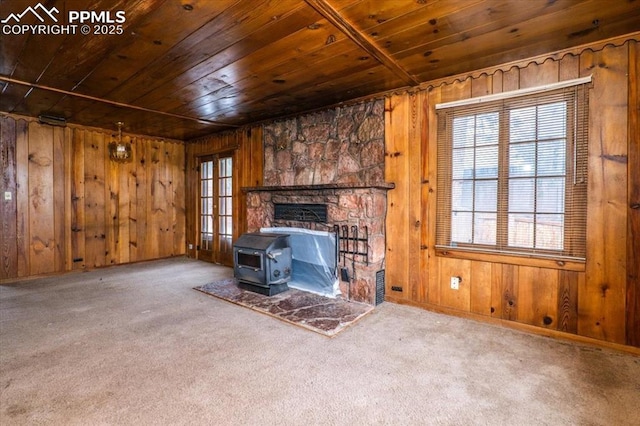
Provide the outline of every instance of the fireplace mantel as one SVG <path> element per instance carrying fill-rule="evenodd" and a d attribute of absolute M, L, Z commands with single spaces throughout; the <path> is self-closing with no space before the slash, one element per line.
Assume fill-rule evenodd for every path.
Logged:
<path fill-rule="evenodd" d="M 246 187 L 240 188 L 244 193 L 253 192 L 271 192 L 294 191 L 298 192 L 303 191 L 343 190 L 364 189 L 369 189 L 390 190 L 395 188 L 395 184 L 384 182 L 377 184 L 365 184 L 343 183 L 320 184 L 310 185 L 298 185 L 276 186 L 268 186 Z"/>

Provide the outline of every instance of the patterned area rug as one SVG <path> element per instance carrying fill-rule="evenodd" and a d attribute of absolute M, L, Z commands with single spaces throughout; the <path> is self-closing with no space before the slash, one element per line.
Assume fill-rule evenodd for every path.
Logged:
<path fill-rule="evenodd" d="M 273 296 L 267 296 L 239 288 L 237 282 L 234 278 L 213 282 L 193 289 L 238 305 L 243 306 L 319 333 L 331 337 L 348 327 L 368 313 L 372 311 L 374 307 L 369 305 L 337 299 L 328 298 L 292 288 L 288 290 Z"/>

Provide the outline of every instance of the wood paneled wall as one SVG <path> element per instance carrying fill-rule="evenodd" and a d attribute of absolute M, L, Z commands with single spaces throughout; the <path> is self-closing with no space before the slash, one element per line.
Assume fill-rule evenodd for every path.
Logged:
<path fill-rule="evenodd" d="M 638 254 L 640 250 L 640 175 L 638 129 L 638 63 L 640 44 L 637 40 L 620 40 L 604 46 L 591 46 L 572 53 L 551 55 L 531 61 L 450 79 L 414 92 L 389 96 L 386 105 L 386 180 L 397 185 L 388 195 L 386 289 L 387 300 L 468 316 L 492 318 L 500 322 L 515 322 L 558 332 L 568 333 L 618 344 L 640 346 L 640 279 Z M 436 174 L 436 127 L 435 104 L 535 86 L 593 75 L 593 87 L 590 92 L 588 225 L 588 248 L 586 265 L 570 264 L 560 265 L 515 258 L 494 258 L 490 257 L 459 258 L 437 254 L 435 250 Z M 450 289 L 450 276 L 462 277 L 459 291 Z M 402 292 L 392 291 L 391 286 L 402 286 Z"/>
<path fill-rule="evenodd" d="M 124 165 L 109 161 L 107 146 L 112 140 L 112 134 L 106 130 L 78 127 L 52 127 L 20 116 L 4 115 L 0 117 L 1 180 L 0 185 L 0 223 L 2 231 L 0 237 L 0 279 L 16 278 L 146 260 L 185 254 L 185 143 L 126 135 L 122 137 L 133 146 L 133 161 Z"/>
<path fill-rule="evenodd" d="M 233 209 L 234 213 L 233 234 L 234 241 L 247 230 L 246 205 L 246 195 L 241 191 L 242 187 L 262 186 L 263 182 L 263 168 L 264 160 L 263 129 L 260 125 L 241 129 L 231 132 L 216 134 L 187 143 L 186 147 L 187 163 L 186 186 L 187 208 L 186 226 L 187 256 L 194 258 L 199 258 L 197 248 L 199 244 L 198 192 L 200 187 L 199 180 L 199 157 L 215 154 L 232 153 L 233 171 Z"/>

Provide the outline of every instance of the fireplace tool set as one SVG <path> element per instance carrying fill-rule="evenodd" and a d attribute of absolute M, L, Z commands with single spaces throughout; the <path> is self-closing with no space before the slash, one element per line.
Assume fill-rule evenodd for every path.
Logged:
<path fill-rule="evenodd" d="M 364 263 L 369 266 L 368 226 L 362 227 L 363 231 L 361 234 L 359 227 L 355 225 L 350 226 L 346 225 L 334 225 L 334 231 L 336 235 L 336 245 L 339 259 L 342 258 L 342 266 L 340 270 L 340 276 L 342 281 L 349 283 L 349 290 L 348 299 L 351 300 L 351 282 L 356 279 L 356 271 L 355 264 L 357 260 Z M 349 272 L 347 260 L 351 260 L 351 275 Z"/>

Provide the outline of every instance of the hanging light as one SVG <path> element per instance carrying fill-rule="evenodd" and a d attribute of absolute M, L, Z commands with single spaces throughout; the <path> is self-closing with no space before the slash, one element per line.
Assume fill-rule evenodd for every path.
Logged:
<path fill-rule="evenodd" d="M 108 145 L 109 155 L 111 160 L 117 162 L 121 163 L 125 163 L 131 161 L 132 157 L 132 151 L 131 144 L 122 141 L 122 126 L 125 124 L 122 122 L 117 122 L 118 130 L 118 137 L 117 141 L 113 141 Z"/>

